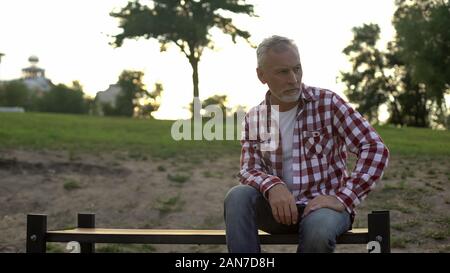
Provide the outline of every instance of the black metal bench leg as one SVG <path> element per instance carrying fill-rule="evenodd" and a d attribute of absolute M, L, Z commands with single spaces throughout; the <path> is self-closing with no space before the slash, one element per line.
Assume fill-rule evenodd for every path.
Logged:
<path fill-rule="evenodd" d="M 390 220 L 389 211 L 374 211 L 368 215 L 368 229 L 369 241 L 376 241 L 380 243 L 380 253 L 391 253 L 390 240 Z"/>
<path fill-rule="evenodd" d="M 47 230 L 47 215 L 41 214 L 27 214 L 27 227 L 26 250 L 27 253 L 46 253 L 46 238 L 45 238 Z"/>
<path fill-rule="evenodd" d="M 95 214 L 84 214 L 80 213 L 79 215 L 78 213 L 78 228 L 95 228 Z M 95 253 L 95 243 L 80 243 L 80 252 L 83 253 Z"/>

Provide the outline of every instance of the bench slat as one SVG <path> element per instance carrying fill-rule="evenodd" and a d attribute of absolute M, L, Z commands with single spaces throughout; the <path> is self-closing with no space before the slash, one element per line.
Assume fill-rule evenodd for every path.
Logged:
<path fill-rule="evenodd" d="M 65 242 L 74 241 L 90 243 L 137 243 L 160 244 L 226 244 L 225 230 L 193 230 L 171 229 L 115 229 L 93 228 L 74 228 L 76 229 L 49 231 L 46 232 L 46 240 L 49 242 Z M 259 230 L 260 243 L 265 244 L 298 244 L 298 237 L 296 234 L 269 234 Z M 359 244 L 368 242 L 368 229 L 353 229 L 338 237 L 336 243 L 345 244 Z"/>

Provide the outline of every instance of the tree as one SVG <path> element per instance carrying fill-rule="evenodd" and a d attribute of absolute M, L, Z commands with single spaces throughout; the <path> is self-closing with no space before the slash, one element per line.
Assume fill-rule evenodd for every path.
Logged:
<path fill-rule="evenodd" d="M 22 107 L 27 108 L 30 104 L 31 97 L 31 93 L 28 89 L 23 83 L 23 82 L 19 80 L 11 81 L 0 84 L 0 106 L 17 107 Z"/>
<path fill-rule="evenodd" d="M 391 115 L 388 122 L 397 125 L 404 125 L 418 127 L 429 127 L 429 111 L 427 103 L 428 99 L 423 85 L 414 83 L 411 76 L 410 67 L 407 65 L 399 58 L 398 49 L 395 42 L 388 42 L 388 52 L 386 56 L 388 60 L 388 65 L 393 73 L 391 77 L 391 82 L 392 90 L 390 98 L 389 110 Z"/>
<path fill-rule="evenodd" d="M 450 8 L 447 1 L 431 0 L 412 1 L 408 0 L 396 0 L 397 9 L 392 22 L 397 32 L 395 39 L 388 43 L 387 52 L 382 52 L 376 48 L 380 30 L 377 25 L 365 25 L 353 28 L 354 40 L 343 51 L 349 58 L 353 66 L 350 72 L 341 72 L 341 81 L 345 83 L 348 89 L 344 91 L 352 102 L 359 104 L 358 109 L 372 121 L 376 120 L 380 103 L 387 103 L 391 115 L 389 123 L 421 127 L 429 127 L 433 121 L 442 124 L 446 123 L 446 114 L 445 95 L 450 93 L 450 27 Z"/>
<path fill-rule="evenodd" d="M 370 122 L 378 122 L 379 106 L 383 104 L 387 104 L 390 115 L 388 122 L 397 125 L 404 125 L 420 127 L 426 127 L 430 124 L 428 120 L 429 112 L 427 102 L 427 95 L 422 84 L 416 84 L 412 81 L 411 74 L 407 66 L 399 57 L 398 48 L 395 42 L 388 43 L 388 48 L 387 52 L 381 51 L 375 47 L 379 39 L 380 30 L 377 24 L 364 24 L 363 26 L 353 28 L 354 37 L 350 45 L 346 47 L 343 51 L 349 58 L 352 63 L 352 70 L 349 72 L 341 72 L 340 80 L 345 83 L 347 88 L 344 92 L 351 101 L 358 104 L 357 110 L 367 117 Z"/>
<path fill-rule="evenodd" d="M 149 93 L 147 98 L 143 99 L 141 104 L 137 115 L 140 117 L 151 117 L 151 113 L 156 111 L 158 110 L 160 106 L 160 102 L 161 94 L 163 91 L 163 85 L 160 83 L 155 83 L 155 87 L 153 92 Z"/>
<path fill-rule="evenodd" d="M 226 104 L 227 100 L 227 95 L 214 95 L 210 97 L 209 97 L 203 101 L 201 105 L 202 109 L 203 109 L 208 106 L 213 105 L 218 105 L 221 110 L 224 117 L 226 117 L 227 112 L 227 108 L 225 104 Z M 191 113 L 194 113 L 194 109 L 195 110 L 192 103 L 189 104 L 189 109 Z M 208 116 L 215 113 L 206 113 L 207 117 Z"/>
<path fill-rule="evenodd" d="M 397 34 L 395 38 L 398 53 L 398 58 L 405 63 L 413 85 L 419 85 L 426 99 L 425 103 L 427 108 L 435 115 L 441 115 L 446 112 L 445 95 L 450 93 L 450 6 L 448 1 L 436 0 L 419 0 L 414 1 L 396 0 L 397 9 L 394 15 L 393 22 Z"/>
<path fill-rule="evenodd" d="M 124 70 L 119 77 L 118 84 L 121 90 L 116 99 L 115 107 L 117 115 L 130 117 L 134 116 L 135 108 L 137 109 L 139 105 L 139 99 L 145 97 L 147 93 L 143 80 L 144 72 L 138 71 Z"/>
<path fill-rule="evenodd" d="M 166 50 L 168 44 L 172 43 L 176 45 L 187 58 L 192 68 L 193 94 L 193 101 L 199 102 L 199 91 L 198 84 L 199 80 L 198 65 L 205 48 L 213 48 L 213 44 L 209 30 L 214 27 L 221 29 L 226 34 L 230 34 L 234 43 L 237 37 L 241 37 L 250 43 L 248 39 L 250 35 L 247 31 L 243 31 L 234 25 L 231 18 L 222 16 L 223 12 L 229 12 L 237 14 L 241 13 L 255 16 L 253 12 L 253 5 L 245 4 L 245 0 L 156 0 L 150 1 L 148 5 L 141 4 L 139 0 L 132 0 L 118 12 L 112 12 L 111 16 L 119 19 L 119 27 L 123 29 L 123 32 L 115 36 L 113 44 L 115 46 L 120 47 L 125 39 L 130 38 L 138 38 L 140 37 L 157 39 L 161 45 L 160 50 L 162 51 Z M 194 116 L 200 116 L 199 110 Z"/>
<path fill-rule="evenodd" d="M 119 84 L 121 90 L 116 99 L 115 107 L 109 106 L 104 107 L 103 109 L 106 115 L 118 115 L 131 117 L 133 116 L 137 116 L 141 117 L 148 116 L 159 108 L 159 99 L 163 90 L 162 84 L 158 83 L 155 84 L 155 89 L 152 93 L 148 92 L 143 81 L 144 73 L 140 71 L 136 71 L 124 70 L 119 77 L 118 86 Z"/>
<path fill-rule="evenodd" d="M 392 88 L 389 83 L 391 81 L 387 75 L 387 59 L 384 53 L 375 47 L 379 39 L 380 29 L 378 25 L 374 24 L 365 24 L 362 26 L 353 28 L 354 37 L 350 45 L 343 50 L 343 53 L 347 55 L 352 65 L 352 70 L 349 72 L 341 72 L 340 80 L 345 83 L 347 88 L 344 92 L 350 101 L 358 104 L 357 110 L 367 117 L 370 122 L 378 122 L 378 109 L 381 105 L 389 100 L 389 92 Z"/>
<path fill-rule="evenodd" d="M 87 104 L 84 98 L 84 93 L 81 86 L 78 82 L 74 81 L 71 88 L 63 84 L 59 84 L 55 86 L 49 91 L 45 93 L 42 97 L 38 99 L 38 110 L 44 112 L 70 113 L 74 113 L 78 114 L 87 113 L 89 109 Z"/>

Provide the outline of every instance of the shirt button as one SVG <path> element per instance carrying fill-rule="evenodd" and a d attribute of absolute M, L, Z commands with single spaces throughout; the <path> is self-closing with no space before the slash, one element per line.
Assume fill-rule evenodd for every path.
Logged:
<path fill-rule="evenodd" d="M 319 144 L 318 143 L 315 147 L 317 153 L 321 153 L 322 151 L 322 146 Z"/>

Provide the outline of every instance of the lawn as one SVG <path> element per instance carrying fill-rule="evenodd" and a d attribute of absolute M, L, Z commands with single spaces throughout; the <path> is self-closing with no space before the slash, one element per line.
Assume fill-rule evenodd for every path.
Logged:
<path fill-rule="evenodd" d="M 173 121 L 133 119 L 127 118 L 98 117 L 82 115 L 50 114 L 41 113 L 0 113 L 0 148 L 44 149 L 76 151 L 86 151 L 97 153 L 108 151 L 128 151 L 132 153 L 143 153 L 158 157 L 169 158 L 175 155 L 190 156 L 203 154 L 212 156 L 216 156 L 221 153 L 239 153 L 239 142 L 235 140 L 210 141 L 204 140 L 199 141 L 173 140 L 170 133 Z M 387 126 L 375 127 L 389 148 L 392 155 L 415 156 L 450 156 L 450 132 L 427 129 L 413 128 L 396 128 Z"/>
<path fill-rule="evenodd" d="M 158 157 L 167 158 L 175 156 L 193 156 L 203 154 L 213 156 L 225 152 L 239 152 L 239 142 L 227 140 L 219 141 L 175 141 L 171 136 L 171 127 L 174 121 L 149 120 L 113 117 L 98 117 L 94 116 L 38 113 L 0 113 L 0 148 L 28 149 L 37 150 L 43 149 L 77 151 L 96 153 L 112 151 L 126 151 L 136 154 L 147 154 Z"/>

